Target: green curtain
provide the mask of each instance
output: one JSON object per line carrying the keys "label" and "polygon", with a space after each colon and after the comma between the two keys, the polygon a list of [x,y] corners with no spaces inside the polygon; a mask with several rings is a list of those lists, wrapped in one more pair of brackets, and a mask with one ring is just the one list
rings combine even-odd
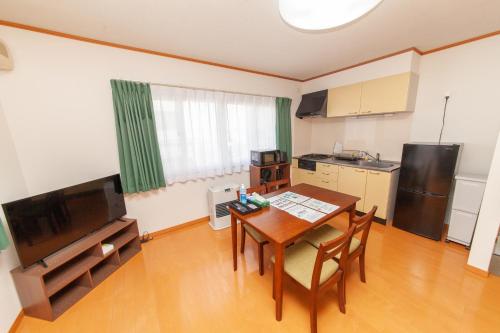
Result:
{"label": "green curtain", "polygon": [[0,220],[0,250],[3,250],[7,248],[9,244],[9,240],[5,231],[4,226],[1,219]]}
{"label": "green curtain", "polygon": [[276,99],[276,142],[277,146],[276,148],[287,153],[288,162],[290,162],[292,157],[291,123],[291,116],[290,112],[292,99],[288,98],[278,97]]}
{"label": "green curtain", "polygon": [[166,186],[157,137],[151,92],[149,84],[117,80],[111,80],[118,146],[122,183],[124,192],[129,193],[142,192]]}

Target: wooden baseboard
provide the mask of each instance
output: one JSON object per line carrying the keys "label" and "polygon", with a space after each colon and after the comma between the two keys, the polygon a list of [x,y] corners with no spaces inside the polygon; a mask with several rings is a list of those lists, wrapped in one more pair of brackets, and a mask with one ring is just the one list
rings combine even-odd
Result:
{"label": "wooden baseboard", "polygon": [[22,319],[24,318],[24,314],[23,310],[21,310],[15,320],[11,326],[11,327],[8,332],[9,333],[15,333],[19,327]]}
{"label": "wooden baseboard", "polygon": [[190,221],[171,227],[160,230],[153,232],[150,234],[153,238],[157,238],[168,233],[172,232],[192,226],[201,223],[206,223],[210,220],[209,216],[206,216],[201,218]]}
{"label": "wooden baseboard", "polygon": [[482,277],[487,277],[489,276],[489,272],[470,265],[468,264],[466,264],[465,269],[473,273]]}

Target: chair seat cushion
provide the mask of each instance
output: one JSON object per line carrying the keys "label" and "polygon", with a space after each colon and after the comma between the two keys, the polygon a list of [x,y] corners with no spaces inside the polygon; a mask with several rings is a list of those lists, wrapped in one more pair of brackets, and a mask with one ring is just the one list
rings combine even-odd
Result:
{"label": "chair seat cushion", "polygon": [[259,243],[267,242],[266,241],[266,240],[262,235],[261,233],[251,226],[247,224],[244,224],[243,226],[248,234],[250,234],[251,237]]}
{"label": "chair seat cushion", "polygon": [[[344,234],[343,232],[327,224],[325,224],[320,227],[309,232],[304,235],[303,239],[315,247],[319,249],[320,244],[334,239]],[[359,247],[361,243],[359,239],[353,237],[350,246],[349,250],[349,254],[353,253]],[[340,253],[335,256],[338,260],[340,257]]]}
{"label": "chair seat cushion", "polygon": [[[307,242],[302,241],[285,249],[284,267],[284,271],[295,280],[308,289],[311,289],[311,283],[313,272],[318,250]],[[338,270],[339,266],[334,260],[328,260],[323,263],[323,265],[320,277],[320,285],[333,275]],[[273,255],[270,260],[275,263],[275,258]]]}

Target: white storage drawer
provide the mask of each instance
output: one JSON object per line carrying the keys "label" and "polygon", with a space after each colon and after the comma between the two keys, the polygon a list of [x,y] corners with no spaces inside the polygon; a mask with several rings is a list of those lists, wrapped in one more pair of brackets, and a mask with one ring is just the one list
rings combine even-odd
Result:
{"label": "white storage drawer", "polygon": [[476,224],[477,216],[478,215],[454,209],[453,209],[451,213],[450,223],[447,238],[449,240],[469,246],[471,242],[475,226]]}
{"label": "white storage drawer", "polygon": [[480,207],[483,195],[485,188],[485,183],[481,182],[472,181],[464,180],[457,179],[456,181],[454,194],[452,206],[453,209],[457,209],[471,213],[478,214]]}

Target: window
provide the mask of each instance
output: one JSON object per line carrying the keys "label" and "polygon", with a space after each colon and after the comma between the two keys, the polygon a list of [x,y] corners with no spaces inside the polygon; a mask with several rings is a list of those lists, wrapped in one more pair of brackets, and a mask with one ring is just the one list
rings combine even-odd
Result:
{"label": "window", "polygon": [[224,175],[247,170],[250,162],[250,150],[261,149],[276,149],[276,113],[275,98],[202,90],[161,86],[151,86],[157,132],[164,172],[168,184],[191,180]]}

